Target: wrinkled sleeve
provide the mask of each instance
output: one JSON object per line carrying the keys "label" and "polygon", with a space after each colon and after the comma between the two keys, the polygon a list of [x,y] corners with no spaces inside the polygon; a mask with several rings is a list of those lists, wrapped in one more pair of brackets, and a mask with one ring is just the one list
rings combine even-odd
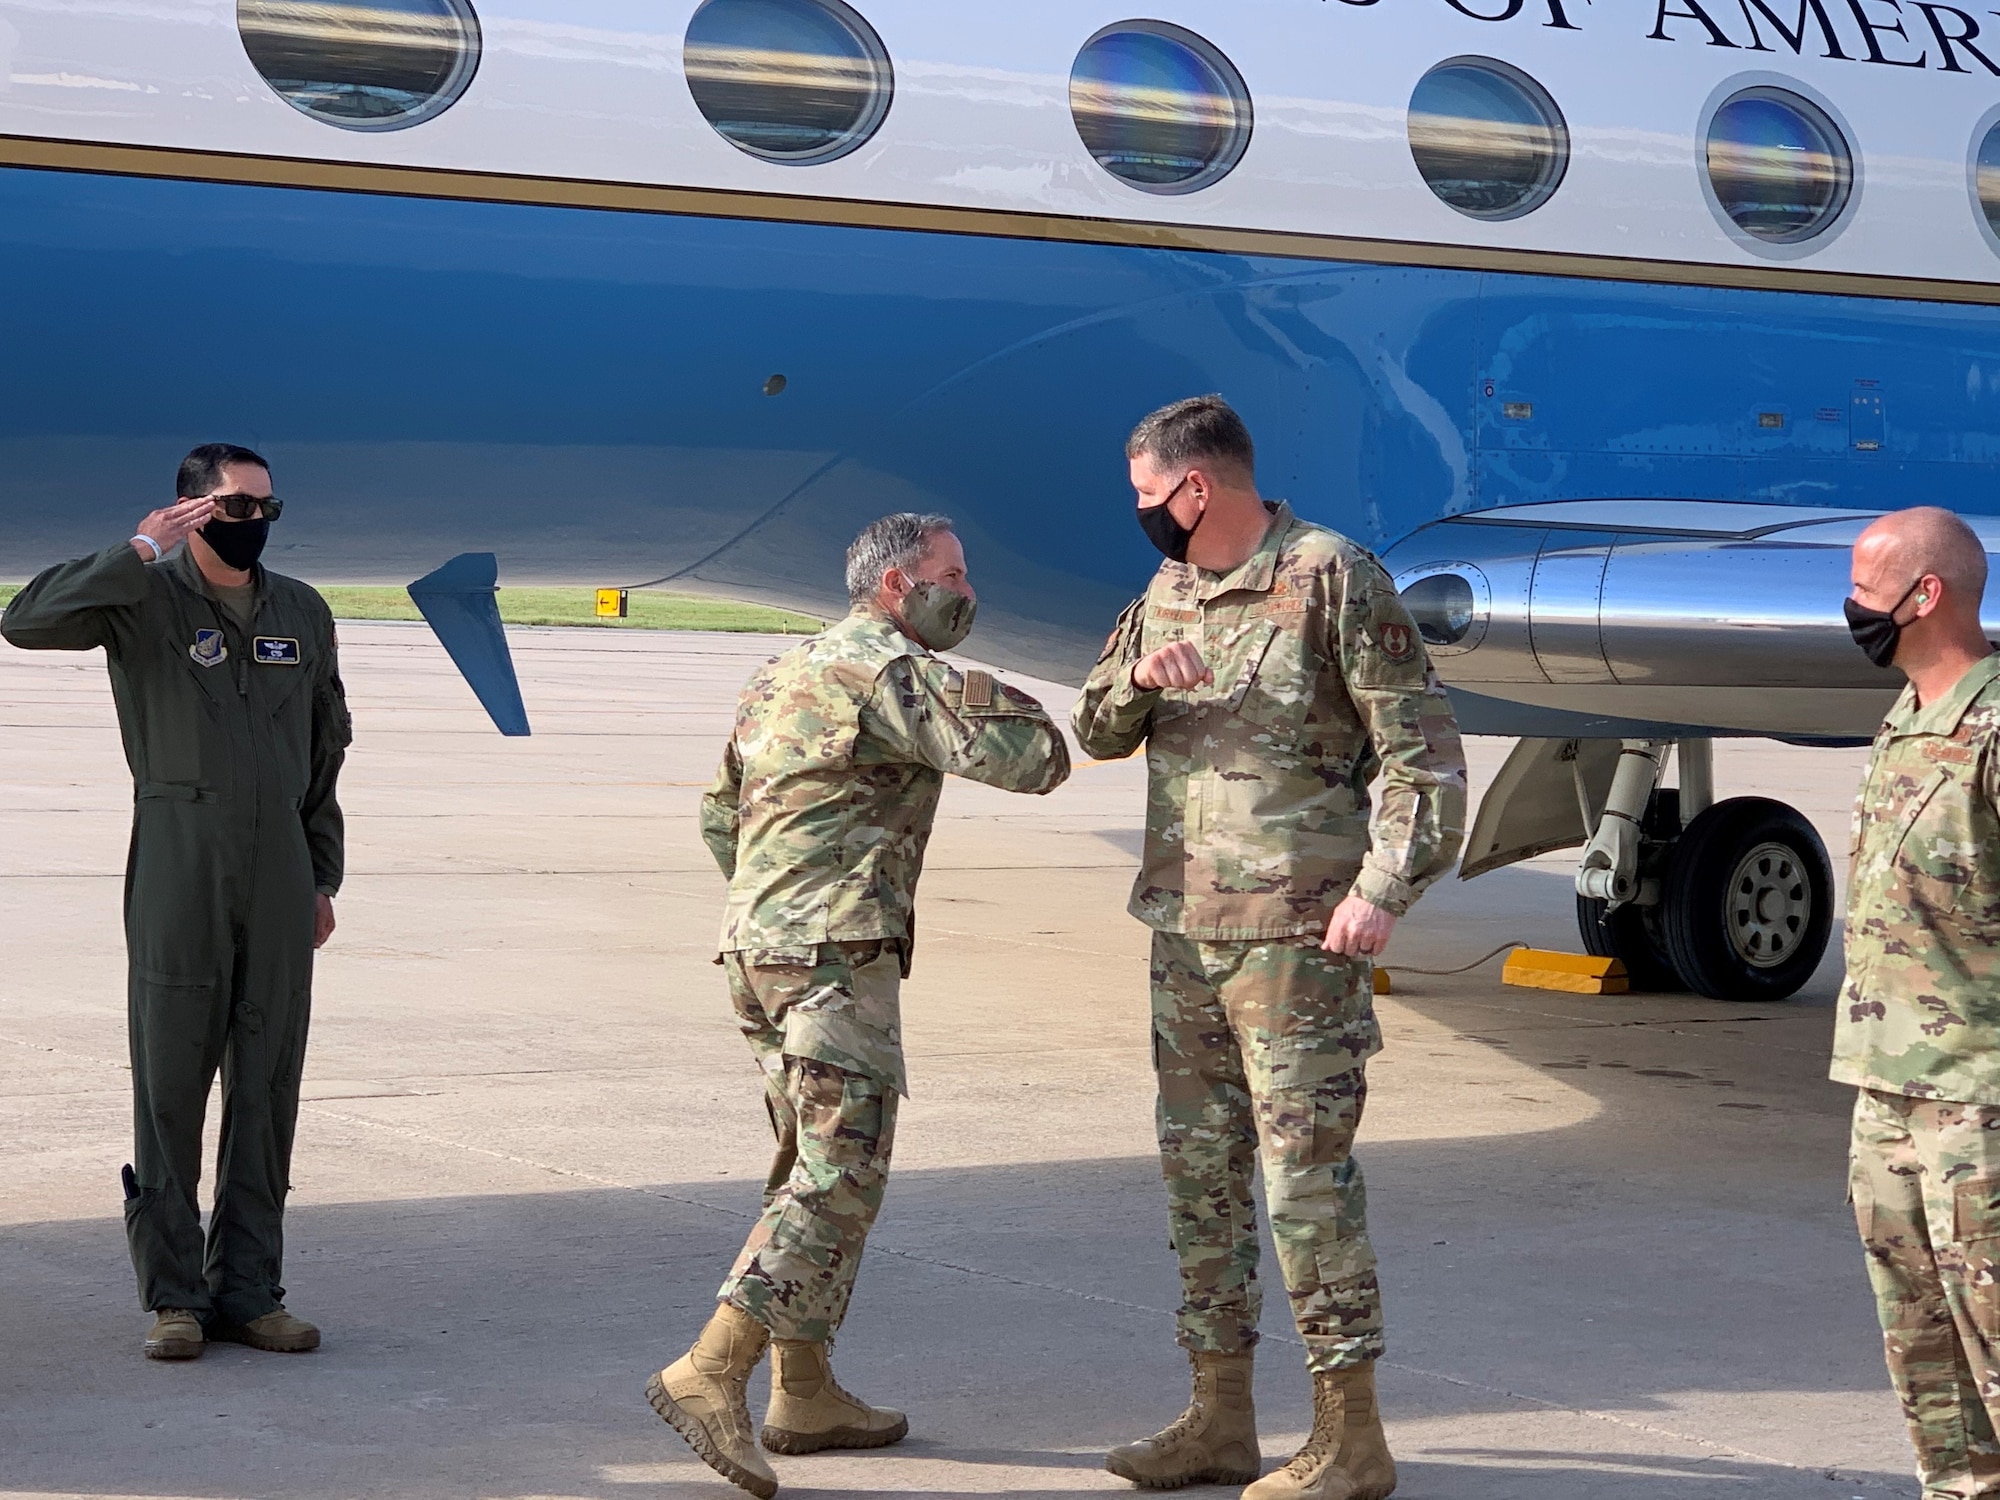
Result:
{"label": "wrinkled sleeve", "polygon": [[1085,754],[1097,760],[1119,760],[1134,754],[1146,742],[1160,691],[1137,688],[1132,671],[1142,655],[1144,598],[1131,603],[1120,617],[1082,691],[1072,715],[1072,727]]}
{"label": "wrinkled sleeve", "polygon": [[740,802],[742,782],[742,761],[733,737],[727,746],[715,779],[702,798],[699,815],[701,835],[726,880],[735,876],[740,824]]}
{"label": "wrinkled sleeve", "polygon": [[145,602],[148,592],[146,566],[127,542],[88,557],[49,568],[32,581],[8,606],[0,620],[0,636],[18,648],[30,650],[87,650],[113,644],[121,616],[129,617]]}
{"label": "wrinkled sleeve", "polygon": [[1425,653],[1415,625],[1386,574],[1372,558],[1363,558],[1334,577],[1328,617],[1336,638],[1323,644],[1329,660],[1339,660],[1346,689],[1368,733],[1372,770],[1379,770],[1380,784],[1369,852],[1353,889],[1363,900],[1401,917],[1429,885],[1453,868],[1463,845],[1467,803],[1467,776],[1463,747],[1450,702]]}
{"label": "wrinkled sleeve", "polygon": [[353,741],[352,721],[338,664],[337,643],[329,621],[325,672],[313,690],[311,774],[307,793],[301,804],[301,817],[313,867],[316,891],[329,897],[337,895],[344,880],[344,815],[337,799],[337,784],[347,750]]}
{"label": "wrinkled sleeve", "polygon": [[903,657],[884,669],[862,714],[864,732],[895,754],[937,770],[1010,791],[1039,795],[1050,792],[1067,780],[1071,767],[1067,746],[1058,728],[1035,699],[979,670],[961,673],[936,658]]}

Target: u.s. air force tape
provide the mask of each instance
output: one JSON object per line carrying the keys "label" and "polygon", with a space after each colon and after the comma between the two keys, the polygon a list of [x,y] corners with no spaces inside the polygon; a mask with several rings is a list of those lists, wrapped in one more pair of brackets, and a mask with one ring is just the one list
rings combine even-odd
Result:
{"label": "u.s. air force tape", "polygon": [[965,672],[963,682],[963,706],[967,709],[986,709],[992,706],[994,695],[994,680],[991,674],[983,670],[973,669]]}

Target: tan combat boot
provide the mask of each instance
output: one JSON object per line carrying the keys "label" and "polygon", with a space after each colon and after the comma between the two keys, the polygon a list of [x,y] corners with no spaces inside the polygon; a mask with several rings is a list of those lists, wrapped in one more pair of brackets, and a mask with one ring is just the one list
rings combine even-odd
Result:
{"label": "tan combat boot", "polygon": [[1252,1389],[1253,1353],[1247,1350],[1239,1353],[1192,1352],[1193,1392],[1189,1407],[1177,1420],[1155,1436],[1114,1449],[1106,1456],[1106,1470],[1144,1488],[1169,1489],[1194,1484],[1246,1484],[1256,1479],[1261,1467]]}
{"label": "tan combat boot", "polygon": [[317,1349],[321,1342],[320,1329],[304,1320],[296,1317],[281,1306],[243,1325],[216,1324],[208,1334],[213,1341],[239,1343],[265,1352],[284,1353],[304,1353]]}
{"label": "tan combat boot", "polygon": [[200,1357],[203,1352],[205,1341],[202,1325],[191,1310],[171,1308],[157,1310],[154,1323],[144,1342],[143,1349],[146,1358],[160,1360],[190,1360]]}
{"label": "tan combat boot", "polygon": [[779,1488],[777,1477],[756,1447],[746,1397],[748,1381],[770,1341],[767,1328],[732,1304],[722,1303],[689,1353],[650,1379],[646,1396],[659,1415],[674,1427],[704,1461],[728,1480],[763,1500],[771,1500]]}
{"label": "tan combat boot", "polygon": [[1387,1500],[1397,1485],[1396,1469],[1380,1424],[1372,1364],[1314,1375],[1314,1427],[1304,1447],[1286,1466],[1244,1490],[1242,1500]]}
{"label": "tan combat boot", "polygon": [[908,1418],[901,1412],[873,1407],[842,1389],[832,1373],[828,1344],[776,1339],[772,1346],[772,1397],[761,1436],[765,1448],[785,1455],[803,1455],[830,1449],[872,1449],[894,1444],[908,1435]]}

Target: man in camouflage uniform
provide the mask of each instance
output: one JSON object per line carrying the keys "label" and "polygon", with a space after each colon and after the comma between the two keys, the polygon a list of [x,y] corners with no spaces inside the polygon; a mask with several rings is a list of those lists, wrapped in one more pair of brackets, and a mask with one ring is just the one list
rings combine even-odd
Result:
{"label": "man in camouflage uniform", "polygon": [[719,1292],[720,1306],[689,1354],[651,1379],[649,1400],[717,1472],[762,1498],[776,1493],[778,1480],[755,1446],[745,1388],[768,1343],[773,1347],[773,1393],[761,1440],[775,1453],[882,1447],[904,1437],[908,1420],[849,1396],[834,1380],[828,1358],[887,1179],[898,1099],[907,1092],[899,1026],[899,984],[910,973],[915,891],[946,772],[1016,792],[1046,794],[1066,780],[1070,766],[1064,739],[1036,701],[980,671],[958,672],[932,653],[956,646],[970,630],[975,604],[960,543],[944,516],[889,515],[865,529],[848,553],[849,617],[762,668],[742,691],[735,730],[702,811],[702,834],[730,882],[721,946],[733,1004],[762,1070],[778,1147],[761,1217]]}
{"label": "man in camouflage uniform", "polygon": [[2000,1495],[2000,1081],[2000,658],[1992,654],[1979,620],[1988,562],[1980,540],[1951,513],[1927,508],[1888,515],[1865,531],[1855,547],[1848,615],[1858,643],[1879,663],[1903,669],[1910,682],[1879,731],[1855,811],[1846,938],[1847,977],[1838,1007],[1832,1078],[1857,1087],[1849,1187],[1878,1305],[1890,1375],[1903,1404],[1927,1500]]}
{"label": "man in camouflage uniform", "polygon": [[[1193,1362],[1194,1398],[1184,1415],[1155,1437],[1112,1451],[1106,1467],[1143,1487],[1252,1482],[1249,1500],[1381,1500],[1396,1479],[1374,1401],[1373,1363],[1384,1350],[1375,1257],[1367,1237],[1363,1178],[1350,1150],[1365,1102],[1365,1062],[1381,1045],[1372,1005],[1372,959],[1421,890],[1452,866],[1464,834],[1465,766],[1454,719],[1410,618],[1376,560],[1356,544],[1257,496],[1251,436],[1219,396],[1169,406],[1144,420],[1127,445],[1142,526],[1168,556],[1145,596],[1123,613],[1076,707],[1073,724],[1085,753],[1110,760],[1146,747],[1150,774],[1146,850],[1129,909],[1154,930],[1151,972],[1159,1137],[1183,1288],[1178,1337]],[[1315,1426],[1305,1449],[1262,1481],[1250,1379],[1261,1308],[1252,1174],[1260,1151],[1275,1244],[1315,1385]],[[1371,842],[1369,785],[1380,775],[1383,792]]]}

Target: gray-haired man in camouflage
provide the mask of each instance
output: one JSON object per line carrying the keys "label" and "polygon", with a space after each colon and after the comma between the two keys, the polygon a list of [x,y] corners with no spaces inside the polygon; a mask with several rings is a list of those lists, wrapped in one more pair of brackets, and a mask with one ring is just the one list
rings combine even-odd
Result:
{"label": "gray-haired man in camouflage", "polygon": [[1988,560],[1978,536],[1947,511],[1925,508],[1890,514],[1867,529],[1856,544],[1847,614],[1857,641],[1880,666],[1901,668],[1910,682],[1878,733],[1855,810],[1846,937],[1847,979],[1838,1005],[1832,1077],[1857,1086],[1849,1186],[1878,1305],[1890,1375],[1903,1404],[1926,1500],[2000,1495],[2000,1060],[2000,667],[1980,623]]}
{"label": "gray-haired man in camouflage", "polygon": [[[1381,1045],[1372,1003],[1372,964],[1401,914],[1456,858],[1463,836],[1466,772],[1455,721],[1411,620],[1377,561],[1356,544],[1257,496],[1251,436],[1219,396],[1173,405],[1145,419],[1127,445],[1142,526],[1169,558],[1145,595],[1123,614],[1079,700],[1072,723],[1087,754],[1110,760],[1146,747],[1150,774],[1146,849],[1130,910],[1153,929],[1152,986],[1159,1139],[1183,1287],[1178,1337],[1193,1361],[1194,1397],[1185,1414],[1157,1436],[1112,1451],[1106,1467],[1143,1487],[1252,1482],[1245,1500],[1383,1500],[1397,1480],[1376,1408],[1372,1366],[1384,1345],[1375,1258],[1367,1236],[1363,1180],[1350,1150],[1365,1102],[1365,1062]],[[1261,1307],[1252,1176],[1260,1152],[1274,1240],[1315,1385],[1315,1425],[1308,1443],[1284,1468],[1262,1480],[1250,1375]],[[1370,784],[1381,776],[1381,800],[1370,839]]]}
{"label": "gray-haired man in camouflage", "polygon": [[758,670],[740,696],[736,727],[702,811],[702,834],[730,883],[721,945],[733,1006],[766,1078],[766,1103],[779,1144],[762,1215],[719,1293],[720,1305],[691,1352],[649,1382],[649,1400],[717,1472],[762,1498],[779,1487],[752,1434],[745,1388],[768,1343],[773,1349],[773,1393],[761,1439],[780,1453],[887,1446],[907,1434],[907,1419],[849,1396],[834,1379],[828,1359],[887,1180],[898,1098],[907,1092],[899,1026],[899,985],[910,969],[915,889],[947,772],[1016,792],[1044,794],[1064,782],[1071,768],[1062,735],[1034,700],[981,671],[959,672],[932,653],[956,647],[970,630],[976,599],[948,518],[898,514],[872,524],[848,552],[849,617]]}

